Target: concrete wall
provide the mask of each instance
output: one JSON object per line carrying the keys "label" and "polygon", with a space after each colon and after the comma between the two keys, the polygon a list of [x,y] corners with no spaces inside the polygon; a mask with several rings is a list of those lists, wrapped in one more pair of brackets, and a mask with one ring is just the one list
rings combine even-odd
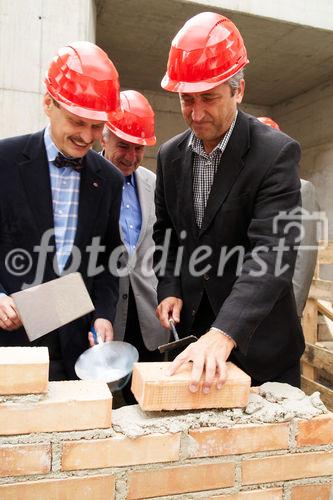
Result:
{"label": "concrete wall", "polygon": [[0,115],[2,119],[0,123],[0,137],[6,137],[31,132],[42,128],[46,122],[42,107],[42,97],[44,90],[42,83],[48,65],[58,48],[69,42],[77,40],[95,41],[95,0],[59,0],[55,1],[33,0],[1,0],[0,25],[0,55],[2,63],[0,67]]}
{"label": "concrete wall", "polygon": [[[333,103],[333,85],[330,81],[279,105],[273,107],[272,114],[285,132],[299,141],[302,147],[302,156],[300,173],[302,177],[312,182],[315,186],[317,199],[320,209],[325,212],[328,222],[328,239],[333,240],[333,204],[332,200],[333,184],[333,144],[332,125]],[[333,265],[322,265],[320,278],[333,280]]]}
{"label": "concrete wall", "polygon": [[301,176],[313,182],[315,186],[318,201],[321,209],[325,211],[329,220],[329,238],[333,239],[333,205],[332,201],[333,183],[333,146],[332,125],[333,103],[333,85],[331,81],[324,84],[273,108],[273,115],[285,132],[299,141],[302,147]]}
{"label": "concrete wall", "polygon": [[214,7],[227,10],[284,21],[291,22],[302,25],[325,29],[333,29],[333,4],[326,0],[318,0],[314,2],[306,0],[279,0],[278,2],[275,0],[216,0],[184,0],[193,3],[197,3],[208,8],[206,10],[213,10]]}
{"label": "concrete wall", "polygon": [[156,156],[159,146],[164,142],[175,135],[185,130],[186,126],[182,117],[180,110],[178,94],[163,91],[157,92],[142,90],[141,91],[149,101],[155,112],[155,119],[157,143],[155,147],[146,147],[145,152],[144,166],[154,171],[156,170]]}

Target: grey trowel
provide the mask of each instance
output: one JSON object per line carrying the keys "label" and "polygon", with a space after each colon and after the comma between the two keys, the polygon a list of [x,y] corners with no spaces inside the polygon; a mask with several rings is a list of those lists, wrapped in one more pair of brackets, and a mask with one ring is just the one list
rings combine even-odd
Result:
{"label": "grey trowel", "polygon": [[170,327],[170,331],[171,331],[175,340],[166,344],[164,344],[160,346],[158,346],[158,348],[161,353],[169,351],[175,349],[180,349],[189,345],[189,344],[194,342],[198,340],[197,336],[191,335],[187,336],[181,339],[179,337],[175,327],[174,320],[170,318],[169,323]]}
{"label": "grey trowel", "polygon": [[94,310],[94,306],[91,300],[81,275],[77,271],[42,284],[34,286],[12,294],[11,296],[14,300],[30,342],[35,340],[54,330],[63,326],[76,319],[89,313]]}

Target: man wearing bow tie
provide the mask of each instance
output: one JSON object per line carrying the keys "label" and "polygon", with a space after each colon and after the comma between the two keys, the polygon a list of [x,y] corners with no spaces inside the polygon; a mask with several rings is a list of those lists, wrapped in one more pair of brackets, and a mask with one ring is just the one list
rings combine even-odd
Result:
{"label": "man wearing bow tie", "polygon": [[[119,107],[119,87],[118,74],[112,62],[100,48],[90,42],[76,42],[59,50],[49,67],[45,81],[44,110],[50,121],[46,129],[35,134],[3,139],[0,144],[0,346],[42,345],[48,347],[50,358],[50,380],[62,380],[76,378],[74,367],[76,359],[88,346],[88,332],[92,321],[96,331],[105,340],[111,340],[113,336],[112,326],[118,295],[118,282],[109,265],[109,258],[113,250],[121,244],[119,234],[118,223],[123,181],[121,174],[107,162],[91,149],[94,142],[101,138],[104,124]],[[10,294],[21,290],[23,286],[35,284],[38,271],[38,248],[49,230],[51,235],[47,247],[39,251],[47,254],[42,275],[38,279],[40,283],[49,281],[67,272],[80,271],[95,307],[94,315],[81,318],[30,343]],[[92,256],[93,248],[99,248],[97,254]]]}

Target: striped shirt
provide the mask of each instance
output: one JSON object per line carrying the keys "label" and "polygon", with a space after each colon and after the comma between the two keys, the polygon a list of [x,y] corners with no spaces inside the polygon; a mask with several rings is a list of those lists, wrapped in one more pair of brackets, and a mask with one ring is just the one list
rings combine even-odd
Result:
{"label": "striped shirt", "polygon": [[50,135],[50,125],[45,129],[44,140],[48,160],[51,185],[53,208],[55,239],[57,260],[59,272],[62,272],[71,253],[77,228],[79,199],[80,173],[75,171],[70,167],[63,167],[59,168],[54,165],[54,161],[59,152],[58,148],[54,144]]}
{"label": "striped shirt", "polygon": [[189,141],[189,148],[191,148],[194,153],[193,170],[193,200],[195,219],[198,227],[201,228],[205,210],[218,166],[219,166],[222,155],[227,145],[233,130],[237,118],[238,110],[228,131],[210,154],[207,154],[204,148],[202,141],[195,136],[194,132],[192,132]]}
{"label": "striped shirt", "polygon": [[142,220],[141,208],[137,191],[135,172],[131,175],[125,177],[125,182],[123,188],[122,200],[120,214],[120,224],[122,232],[123,240],[129,254],[134,253],[140,235]]}
{"label": "striped shirt", "polygon": [[[142,223],[142,215],[137,186],[136,175],[134,171],[132,175],[124,176],[124,182],[119,222],[122,240],[129,254],[134,254],[140,234]],[[105,152],[103,149],[99,154],[105,158]],[[111,160],[107,160],[114,165]]]}

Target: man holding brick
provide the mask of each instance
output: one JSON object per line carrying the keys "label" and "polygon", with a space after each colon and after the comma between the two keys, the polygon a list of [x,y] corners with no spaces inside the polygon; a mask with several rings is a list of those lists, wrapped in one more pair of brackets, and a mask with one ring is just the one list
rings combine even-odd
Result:
{"label": "man holding brick", "polygon": [[226,360],[231,360],[250,375],[255,385],[268,381],[286,382],[298,386],[300,382],[300,357],[305,346],[292,288],[292,279],[296,255],[295,242],[299,233],[292,214],[300,205],[300,183],[298,173],[299,145],[289,137],[262,124],[255,118],[237,109],[243,98],[245,86],[243,68],[248,62],[246,50],[240,33],[230,20],[216,13],[206,12],[189,19],[174,39],[170,50],[167,72],[162,81],[163,89],[179,93],[182,113],[189,129],[162,145],[159,151],[155,202],[157,219],[154,229],[155,244],[168,249],[166,262],[159,262],[158,252],[156,258],[159,281],[157,314],[163,326],[167,328],[171,317],[178,324],[180,337],[195,333],[200,338],[178,355],[171,365],[170,374],[186,361],[193,361],[190,390],[196,392],[204,372],[203,392],[208,392],[213,382],[221,389],[227,373]]}
{"label": "man holding brick", "polygon": [[[112,326],[118,295],[118,279],[110,272],[108,261],[110,253],[121,244],[118,223],[123,180],[119,171],[91,149],[94,141],[100,140],[104,125],[119,106],[119,87],[118,74],[112,62],[100,48],[90,42],[76,42],[59,50],[49,67],[45,81],[44,110],[50,121],[46,129],[34,134],[0,140],[0,346],[42,345],[48,347],[50,358],[50,380],[62,380],[75,378],[74,365],[77,358],[89,346],[87,335],[92,321],[97,332],[105,340],[111,340],[113,336]],[[10,294],[21,290],[24,285],[52,280],[72,268],[78,255],[79,259],[74,270],[81,273],[95,306],[94,316],[81,318],[30,343]],[[103,250],[92,256],[94,240]],[[100,270],[96,274],[90,264],[93,257]],[[39,260],[43,254],[45,258],[41,270]]]}

